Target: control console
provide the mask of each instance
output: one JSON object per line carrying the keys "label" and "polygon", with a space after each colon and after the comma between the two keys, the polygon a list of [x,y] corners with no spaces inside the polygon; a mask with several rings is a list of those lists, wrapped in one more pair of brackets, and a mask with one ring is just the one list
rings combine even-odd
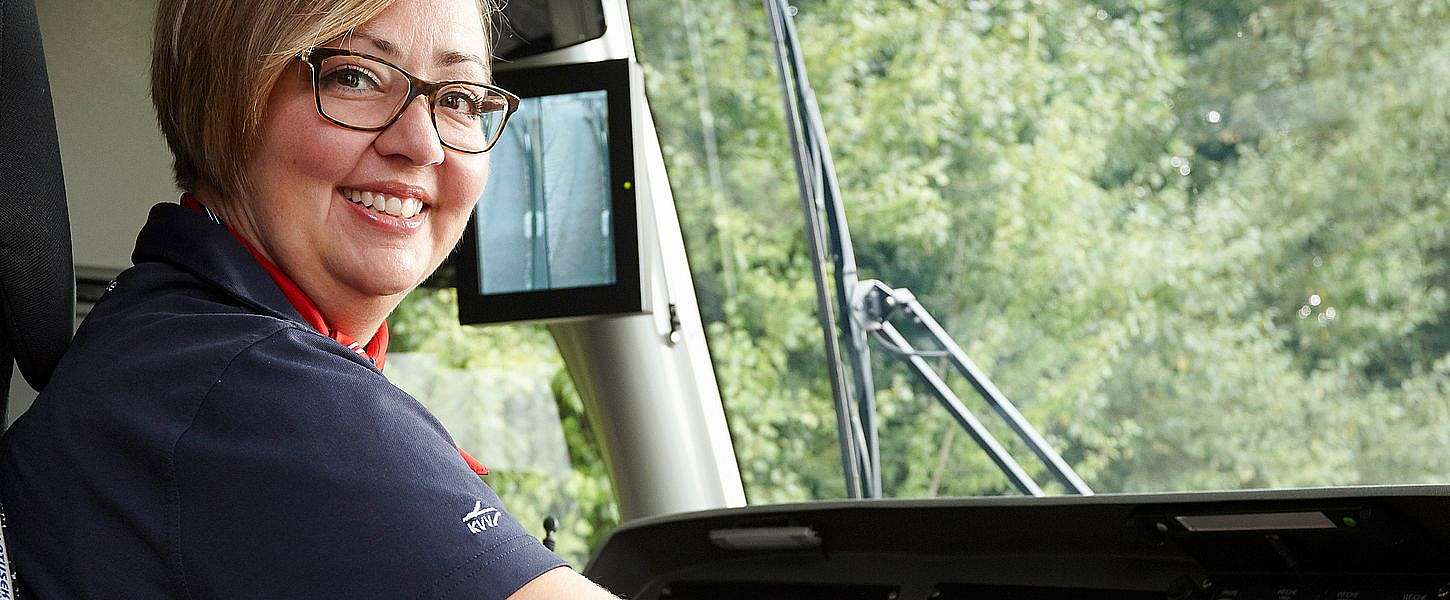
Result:
{"label": "control console", "polygon": [[707,511],[648,519],[626,524],[610,536],[585,571],[609,590],[634,598],[672,600],[756,599],[845,600],[1406,600],[1450,599],[1450,486],[1387,486],[1380,487],[1202,493],[823,502]]}

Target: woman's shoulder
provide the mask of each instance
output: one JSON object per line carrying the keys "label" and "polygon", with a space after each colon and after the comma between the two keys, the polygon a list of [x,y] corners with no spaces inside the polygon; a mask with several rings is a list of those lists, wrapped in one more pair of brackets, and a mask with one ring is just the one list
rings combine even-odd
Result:
{"label": "woman's shoulder", "polygon": [[454,447],[446,431],[423,405],[390,382],[372,363],[336,342],[309,329],[288,327],[280,329],[249,345],[235,356],[218,376],[199,413],[219,423],[233,423],[260,418],[274,423],[287,423],[325,437],[324,430],[347,436],[359,430],[374,430],[382,424],[399,431],[413,431],[411,435],[447,440],[450,453]]}
{"label": "woman's shoulder", "polygon": [[414,404],[366,361],[302,323],[258,311],[166,265],[145,264],[123,273],[86,319],[46,387],[28,414],[55,427],[120,429],[138,434],[121,441],[167,449],[204,414],[223,414],[236,418],[300,421],[316,415],[298,406],[299,399],[315,407],[352,403],[354,407]]}
{"label": "woman's shoulder", "polygon": [[65,370],[66,363],[125,362],[136,368],[159,368],[168,363],[170,369],[198,366],[210,361],[226,361],[249,345],[278,331],[299,326],[295,322],[251,308],[192,274],[163,263],[142,263],[123,272],[114,279],[83,321],[60,367]]}
{"label": "woman's shoulder", "polygon": [[172,415],[172,422],[182,422],[236,360],[254,346],[287,330],[301,333],[305,325],[255,308],[193,274],[166,263],[144,262],[118,275],[87,315],[37,403],[56,411],[95,411],[95,418],[104,418],[108,408],[159,419],[157,412]]}

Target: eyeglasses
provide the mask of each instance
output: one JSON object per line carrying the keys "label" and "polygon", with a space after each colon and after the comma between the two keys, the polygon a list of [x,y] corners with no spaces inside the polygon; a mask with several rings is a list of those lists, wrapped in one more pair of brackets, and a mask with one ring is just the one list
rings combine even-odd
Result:
{"label": "eyeglasses", "polygon": [[493,85],[457,80],[430,82],[417,78],[403,69],[374,56],[339,48],[315,47],[299,53],[297,58],[309,65],[318,111],[323,117],[340,126],[362,131],[381,131],[395,123],[416,97],[425,96],[429,102],[431,117],[441,144],[459,152],[474,154],[486,152],[497,142],[509,118],[517,109],[520,101],[517,96]]}

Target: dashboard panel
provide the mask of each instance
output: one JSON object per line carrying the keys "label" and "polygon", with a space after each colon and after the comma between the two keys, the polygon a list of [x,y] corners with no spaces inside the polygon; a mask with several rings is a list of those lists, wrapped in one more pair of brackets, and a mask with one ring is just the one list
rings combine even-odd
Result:
{"label": "dashboard panel", "polygon": [[1384,486],[1375,487],[1202,493],[823,502],[707,511],[640,520],[623,526],[611,535],[588,566],[585,573],[612,591],[632,598],[682,600],[734,598],[829,600],[1193,600],[1425,600],[1450,597],[1450,486]]}

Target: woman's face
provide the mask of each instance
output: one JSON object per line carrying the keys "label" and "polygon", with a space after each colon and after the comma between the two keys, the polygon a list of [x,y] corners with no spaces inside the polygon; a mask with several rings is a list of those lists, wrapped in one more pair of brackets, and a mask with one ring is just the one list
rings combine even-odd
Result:
{"label": "woman's face", "polygon": [[[488,170],[487,155],[465,154],[441,146],[424,97],[416,98],[394,124],[382,132],[357,131],[335,125],[318,114],[306,65],[294,61],[269,97],[262,124],[262,138],[247,171],[258,197],[232,200],[251,215],[260,248],[327,311],[328,305],[405,294],[433,271],[456,243],[485,184]],[[357,28],[355,35],[331,44],[378,56],[423,79],[487,81],[485,35],[475,0],[400,0],[375,19]],[[354,202],[363,192],[421,203],[421,213],[407,217],[394,216]]]}

